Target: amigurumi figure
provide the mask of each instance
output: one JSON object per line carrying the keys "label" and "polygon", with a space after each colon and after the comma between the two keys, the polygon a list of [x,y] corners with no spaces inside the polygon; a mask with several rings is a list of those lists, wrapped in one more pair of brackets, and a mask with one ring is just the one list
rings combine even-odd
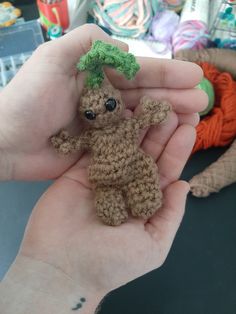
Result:
{"label": "amigurumi figure", "polygon": [[78,109],[80,117],[85,123],[85,128],[79,136],[71,136],[64,130],[51,138],[51,142],[58,152],[65,154],[78,150],[87,150],[91,152],[91,163],[88,169],[88,177],[94,188],[95,196],[95,205],[98,217],[105,223],[109,225],[118,225],[128,219],[128,210],[135,217],[150,218],[162,204],[162,193],[160,189],[157,167],[153,159],[140,149],[138,143],[139,131],[152,125],[156,125],[165,120],[170,110],[170,105],[166,102],[160,102],[144,96],[141,100],[142,114],[128,118],[124,117],[125,106],[121,98],[120,92],[109,85],[102,85],[104,77],[102,66],[106,65],[114,67],[125,74],[126,78],[130,79],[135,75],[139,67],[132,54],[121,51],[116,47],[96,40],[89,52],[81,58],[77,68],[81,69],[90,71],[87,78],[87,87],[83,91]]}

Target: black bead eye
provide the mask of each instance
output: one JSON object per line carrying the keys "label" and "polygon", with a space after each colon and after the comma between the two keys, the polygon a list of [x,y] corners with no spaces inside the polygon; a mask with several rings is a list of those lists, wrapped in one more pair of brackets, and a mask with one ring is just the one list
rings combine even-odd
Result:
{"label": "black bead eye", "polygon": [[116,100],[113,98],[109,98],[105,103],[106,110],[107,110],[111,112],[115,110],[116,106]]}
{"label": "black bead eye", "polygon": [[85,117],[89,120],[94,120],[96,117],[96,113],[95,113],[91,110],[86,110],[84,113]]}

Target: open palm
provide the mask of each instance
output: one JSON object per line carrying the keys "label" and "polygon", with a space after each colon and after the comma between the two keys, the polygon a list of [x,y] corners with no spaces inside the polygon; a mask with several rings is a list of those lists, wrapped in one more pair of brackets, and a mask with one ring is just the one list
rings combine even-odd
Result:
{"label": "open palm", "polygon": [[[123,49],[127,49],[126,45],[118,41],[113,40],[95,25],[84,25],[55,41],[44,44],[38,49],[4,90],[1,95],[0,114],[2,127],[0,133],[0,139],[2,139],[2,149],[7,155],[9,165],[5,168],[10,168],[11,178],[16,179],[47,179],[57,177],[63,173],[80,158],[77,153],[65,159],[60,158],[51,147],[48,139],[62,128],[67,128],[72,133],[79,134],[79,122],[77,116],[77,109],[82,88],[84,75],[76,72],[76,64],[81,56],[87,52],[93,40],[99,39],[116,44]],[[199,111],[205,106],[206,98],[202,92],[193,88],[201,78],[202,72],[198,66],[186,62],[139,58],[141,68],[135,80],[130,83],[113,71],[107,73],[108,77],[115,86],[121,90],[125,103],[133,110],[137,105],[141,96],[147,94],[155,98],[165,98],[172,103],[175,111],[178,115],[178,119],[174,118],[171,129],[167,135],[175,129],[178,123],[188,123],[193,125],[197,124],[197,117],[193,114]]]}
{"label": "open palm", "polygon": [[[179,176],[185,164],[193,146],[195,138],[195,131],[193,127],[188,125],[182,125],[173,130],[171,135],[165,137],[164,133],[171,133],[168,121],[155,129],[155,137],[152,129],[143,135],[142,147],[145,151],[150,153],[157,163],[159,170],[162,189],[164,190],[164,205],[152,218],[147,221],[130,217],[128,221],[117,228],[105,225],[97,218],[94,206],[94,196],[87,175],[87,168],[89,161],[89,156],[85,154],[76,165],[69,170],[51,186],[41,198],[32,213],[20,251],[20,255],[29,257],[33,260],[39,260],[51,265],[60,270],[89,291],[100,291],[102,295],[158,267],[164,262],[184,213],[185,201],[189,188],[186,182],[178,181]],[[176,118],[176,114],[172,113],[172,123]]]}

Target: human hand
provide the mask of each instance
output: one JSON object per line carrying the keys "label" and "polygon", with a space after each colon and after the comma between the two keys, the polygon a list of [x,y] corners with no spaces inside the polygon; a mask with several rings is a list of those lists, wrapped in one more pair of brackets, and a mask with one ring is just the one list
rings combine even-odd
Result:
{"label": "human hand", "polygon": [[[76,165],[69,170],[51,186],[38,203],[35,208],[28,224],[23,242],[15,263],[3,283],[1,293],[3,305],[6,314],[12,314],[11,309],[17,307],[19,314],[25,313],[25,309],[32,308],[34,314],[42,312],[42,303],[45,314],[57,311],[57,313],[69,313],[71,309],[83,305],[79,300],[79,296],[83,296],[88,300],[84,306],[84,313],[91,313],[101,298],[109,291],[160,266],[165,260],[183,215],[186,196],[189,189],[188,184],[181,181],[177,181],[193,147],[195,136],[194,127],[183,122],[194,123],[195,115],[191,112],[195,109],[186,107],[188,99],[182,96],[182,102],[176,105],[176,112],[186,112],[180,115],[173,111],[166,122],[157,127],[146,130],[140,139],[142,148],[156,160],[159,169],[160,181],[164,196],[163,206],[152,218],[147,221],[131,218],[124,224],[118,227],[111,227],[102,224],[95,214],[93,195],[87,176],[88,156],[81,158]],[[200,101],[194,104],[199,109],[205,106],[204,101]],[[123,91],[128,97],[136,94],[131,90]],[[158,88],[146,92],[158,94]],[[196,96],[194,89],[189,92]],[[177,92],[173,90],[169,95],[173,95]],[[138,79],[135,84],[140,84]],[[147,79],[151,78],[148,74]]]}
{"label": "human hand", "polygon": [[[55,41],[48,42],[40,46],[1,93],[0,100],[0,139],[1,161],[5,161],[4,168],[1,164],[1,169],[7,168],[6,179],[27,179],[31,180],[38,179],[49,179],[54,178],[60,175],[73,164],[79,157],[78,153],[70,156],[64,159],[61,159],[50,144],[49,138],[58,132],[58,130],[64,127],[73,134],[79,134],[79,123],[77,115],[77,109],[81,92],[83,87],[83,73],[78,73],[76,69],[76,65],[82,55],[86,54],[94,40],[99,39],[119,46],[119,48],[127,50],[127,45],[110,37],[98,27],[91,24],[80,27],[59,39]],[[0,178],[4,178],[4,174],[0,174]]]}
{"label": "human hand", "polygon": [[[164,199],[163,206],[152,218],[147,221],[130,217],[128,222],[118,227],[112,227],[105,225],[97,218],[94,206],[93,193],[87,177],[88,156],[84,156],[77,164],[56,181],[42,197],[36,206],[29,221],[21,248],[16,261],[26,257],[32,261],[31,268],[34,262],[40,261],[56,270],[66,278],[68,278],[79,285],[81,295],[92,302],[101,298],[110,291],[162,265],[167,255],[184,213],[185,201],[189,188],[188,184],[182,181],[177,181],[194,144],[195,136],[195,131],[193,127],[188,125],[180,125],[169,138],[161,143],[157,142],[151,144],[145,136],[142,145],[143,149],[151,154],[156,161],[159,169],[161,185],[164,193]],[[57,286],[56,281],[49,273],[47,280],[51,286]],[[168,122],[157,128],[156,132],[161,136]],[[66,293],[64,285],[58,287],[61,297]],[[156,143],[155,153],[151,147]],[[72,306],[78,300],[74,299]],[[36,282],[40,282],[40,278],[37,278]],[[22,266],[21,273],[25,271]],[[24,280],[24,286],[28,282]],[[39,277],[44,275],[38,273]]]}
{"label": "human hand", "polygon": [[[0,134],[1,166],[2,172],[0,176],[3,179],[24,179],[31,180],[56,178],[74,164],[79,157],[78,153],[70,155],[67,159],[61,159],[50,144],[49,138],[62,128],[66,128],[73,135],[79,133],[79,123],[77,117],[77,108],[81,91],[83,87],[83,73],[77,73],[76,64],[81,56],[89,50],[92,40],[99,39],[118,45],[121,49],[127,49],[126,45],[114,40],[95,25],[84,25],[59,39],[42,45],[36,51],[2,92],[0,98],[0,115],[1,125]],[[203,92],[193,88],[200,81],[202,72],[198,66],[186,62],[145,58],[139,58],[141,69],[134,80],[129,82],[113,71],[107,71],[107,75],[112,83],[121,90],[124,99],[130,109],[134,110],[143,94],[153,98],[165,99],[171,102],[177,115],[172,116],[171,129],[182,123],[197,124],[198,118],[195,113],[202,110],[207,100]]]}

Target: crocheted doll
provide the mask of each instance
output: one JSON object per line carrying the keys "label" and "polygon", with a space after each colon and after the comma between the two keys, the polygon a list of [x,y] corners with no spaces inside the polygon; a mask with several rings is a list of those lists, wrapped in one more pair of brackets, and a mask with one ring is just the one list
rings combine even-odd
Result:
{"label": "crocheted doll", "polygon": [[128,209],[135,216],[145,218],[151,217],[162,204],[162,193],[160,189],[156,165],[153,159],[138,148],[138,139],[139,131],[151,125],[156,125],[165,120],[170,109],[170,105],[166,102],[160,102],[144,97],[141,101],[143,113],[136,117],[124,118],[124,112],[125,106],[121,98],[120,92],[109,85],[102,85],[104,77],[103,66],[107,65],[115,68],[125,75],[127,79],[133,78],[139,68],[133,55],[122,51],[112,45],[96,41],[89,52],[79,60],[78,69],[82,71],[87,70],[88,74],[86,86],[83,91],[78,109],[80,117],[85,123],[85,128],[80,136],[70,136],[67,131],[63,130],[57,135],[51,138],[51,142],[58,152],[65,154],[78,150],[87,150],[91,152],[91,163],[88,169],[88,177],[94,188],[95,196],[95,205],[98,216],[108,225],[118,225],[128,219]]}

